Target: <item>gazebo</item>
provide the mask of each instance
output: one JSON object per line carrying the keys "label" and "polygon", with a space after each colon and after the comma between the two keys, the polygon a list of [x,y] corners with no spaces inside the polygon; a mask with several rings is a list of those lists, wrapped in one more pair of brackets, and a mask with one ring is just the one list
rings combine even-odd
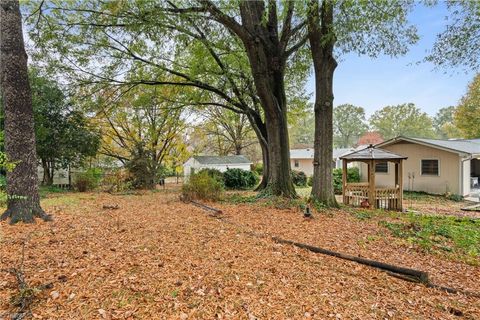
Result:
{"label": "gazebo", "polygon": [[[402,210],[403,190],[403,162],[407,157],[393,153],[384,149],[376,148],[372,145],[368,147],[339,157],[343,162],[343,178],[342,182],[343,198],[343,204],[373,208],[381,208],[389,210]],[[375,178],[375,172],[376,164],[390,162],[395,164],[395,179],[394,186],[388,187],[376,187]],[[352,162],[362,162],[367,164],[368,168],[368,182],[350,183],[347,180],[347,165]]]}

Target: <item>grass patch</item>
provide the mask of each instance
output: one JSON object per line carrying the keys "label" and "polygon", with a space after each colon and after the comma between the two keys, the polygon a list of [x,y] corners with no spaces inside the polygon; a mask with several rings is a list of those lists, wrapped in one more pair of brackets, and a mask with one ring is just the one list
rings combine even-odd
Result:
{"label": "grass patch", "polygon": [[379,224],[389,230],[393,236],[405,239],[409,242],[417,245],[423,249],[429,251],[449,252],[460,259],[472,264],[478,264],[480,255],[480,220],[452,217],[426,216],[411,214],[407,214],[398,217],[397,221],[379,221]]}

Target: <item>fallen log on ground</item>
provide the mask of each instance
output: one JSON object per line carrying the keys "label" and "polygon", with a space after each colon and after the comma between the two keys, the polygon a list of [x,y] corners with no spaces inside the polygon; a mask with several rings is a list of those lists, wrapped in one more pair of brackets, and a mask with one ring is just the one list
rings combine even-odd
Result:
{"label": "fallen log on ground", "polygon": [[190,204],[191,203],[196,206],[208,211],[211,211],[217,214],[221,214],[222,212],[223,211],[212,207],[210,207],[199,202],[192,200],[190,200]]}
{"label": "fallen log on ground", "polygon": [[287,244],[291,245],[314,252],[332,256],[366,265],[387,271],[404,276],[408,277],[411,281],[424,283],[425,284],[429,283],[428,273],[421,271],[417,270],[393,265],[377,261],[355,256],[350,255],[322,248],[309,245],[289,240],[282,239],[274,236],[270,238],[278,243]]}
{"label": "fallen log on ground", "polygon": [[[437,285],[432,283],[429,278],[428,273],[423,271],[413,269],[389,264],[369,259],[354,256],[297,242],[263,234],[252,231],[248,231],[247,234],[257,237],[264,238],[269,238],[278,243],[291,245],[317,253],[328,255],[376,268],[386,272],[387,274],[406,281],[421,283],[427,287],[437,289],[454,294],[463,294],[476,297],[480,297],[479,293]],[[212,211],[218,213],[222,213],[222,210],[207,206],[198,202],[190,201],[193,204],[205,210]],[[223,220],[223,222],[238,226],[243,226],[229,221]]]}

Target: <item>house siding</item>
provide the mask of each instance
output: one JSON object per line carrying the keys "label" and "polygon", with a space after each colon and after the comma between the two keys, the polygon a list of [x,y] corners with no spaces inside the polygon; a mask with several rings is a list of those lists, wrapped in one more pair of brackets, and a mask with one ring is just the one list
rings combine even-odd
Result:
{"label": "house siding", "polygon": [[[462,190],[461,158],[458,154],[422,145],[401,141],[381,148],[408,157],[403,164],[403,172],[404,190],[422,191],[434,194],[443,194],[447,192],[465,195],[471,190]],[[421,175],[421,159],[439,159],[439,176],[431,176]],[[390,186],[394,185],[395,168],[393,163],[389,163],[389,169],[388,173],[376,174],[375,177],[377,186]],[[362,179],[365,179],[367,170],[366,165],[362,165]],[[408,179],[409,174],[415,176],[415,179]]]}
{"label": "house siding", "polygon": [[[312,176],[313,174],[313,159],[291,159],[291,169],[296,171],[300,171],[304,172],[307,176]],[[297,167],[295,167],[295,161],[298,161],[299,166]]]}

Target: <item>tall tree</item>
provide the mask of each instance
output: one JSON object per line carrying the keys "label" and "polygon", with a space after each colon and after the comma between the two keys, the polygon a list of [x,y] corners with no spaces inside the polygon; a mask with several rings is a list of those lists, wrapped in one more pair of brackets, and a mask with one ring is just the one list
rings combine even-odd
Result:
{"label": "tall tree", "polygon": [[100,153],[115,158],[126,166],[133,175],[135,186],[141,188],[154,188],[157,183],[164,165],[171,152],[183,143],[181,133],[185,128],[185,124],[182,114],[183,110],[182,106],[174,106],[168,98],[178,93],[173,87],[166,87],[160,88],[143,86],[139,86],[129,92],[118,97],[115,108],[106,108],[102,100],[107,93],[98,94],[97,123],[101,127],[102,141]]}
{"label": "tall tree", "polygon": [[37,155],[43,168],[43,179],[42,183],[46,185],[52,185],[55,171],[61,168],[65,169],[69,167],[73,167],[81,165],[86,157],[91,157],[95,156],[99,146],[99,136],[97,132],[91,128],[84,114],[70,103],[62,90],[55,82],[40,74],[39,70],[33,68],[29,74],[31,84],[35,124],[36,144]]}
{"label": "tall tree", "polygon": [[37,217],[47,220],[51,219],[40,206],[40,199],[38,191],[37,162],[35,148],[35,134],[31,92],[28,77],[27,56],[24,45],[21,16],[18,0],[5,0],[0,3],[0,70],[2,97],[5,114],[5,150],[9,160],[17,163],[13,171],[7,171],[7,210],[2,214],[1,219],[10,219],[10,223],[23,222],[31,223]]}
{"label": "tall tree", "polygon": [[368,129],[368,125],[366,123],[365,112],[364,108],[355,106],[350,104],[343,104],[334,108],[333,113],[334,139],[334,145],[341,148],[351,147],[358,141],[359,137],[363,135]]}
{"label": "tall tree", "polygon": [[397,56],[406,53],[409,45],[417,41],[416,29],[408,24],[407,15],[413,6],[413,1],[353,1],[309,0],[307,17],[310,48],[314,66],[316,95],[315,102],[315,137],[314,170],[313,184],[311,197],[315,200],[327,205],[336,205],[332,183],[333,133],[333,77],[337,62],[334,55],[350,52],[355,52],[373,57],[377,56],[382,53],[392,56]]}
{"label": "tall tree", "polygon": [[463,96],[458,107],[456,112],[454,116],[454,121],[455,125],[459,128],[465,138],[480,138],[480,74],[477,74],[473,80],[469,85],[467,93]]}
{"label": "tall tree", "polygon": [[428,115],[412,103],[411,103],[394,106],[387,106],[375,112],[370,118],[370,124],[373,129],[379,132],[384,139],[390,139],[400,135],[414,137],[427,138],[431,138],[435,137],[432,120]]}
{"label": "tall tree", "polygon": [[[285,117],[287,101],[285,94],[285,69],[296,65],[296,52],[306,42],[302,35],[303,23],[295,24],[293,0],[283,7],[285,19],[278,21],[276,4],[271,1],[268,6],[269,20],[268,27],[263,24],[262,15],[267,12],[264,2],[220,3],[221,9],[209,1],[177,1],[132,3],[117,0],[106,3],[82,1],[70,3],[60,3],[52,1],[36,1],[29,8],[41,16],[32,15],[31,37],[42,50],[57,53],[56,57],[64,57],[62,67],[65,74],[71,74],[81,70],[83,83],[123,86],[126,91],[130,86],[142,83],[153,85],[173,85],[190,86],[216,96],[215,100],[202,100],[195,103],[199,105],[217,105],[247,115],[262,147],[265,166],[263,183],[269,182],[273,193],[292,197],[295,192],[288,173],[288,141]],[[293,78],[305,75],[308,69],[304,67],[297,70]],[[136,76],[127,79],[122,76],[127,68]],[[187,51],[197,57],[186,62],[184,58]],[[243,14],[247,22],[239,22],[232,18]],[[264,56],[260,62],[255,55],[255,47],[260,48],[259,54]],[[265,112],[266,108],[274,108],[272,113]],[[252,60],[257,69],[252,73]],[[166,81],[164,75],[174,76]],[[300,63],[306,65],[305,60],[299,59]],[[267,47],[260,42],[268,41]],[[265,70],[257,70],[260,65]],[[260,32],[254,35],[254,29]],[[276,108],[277,99],[280,107]],[[275,146],[269,147],[271,141]],[[270,127],[270,135],[266,127]]]}
{"label": "tall tree", "polygon": [[448,0],[447,5],[449,13],[447,17],[447,25],[444,31],[438,34],[432,50],[425,59],[441,67],[462,67],[468,70],[480,70],[480,1],[475,0],[467,1]]}
{"label": "tall tree", "polygon": [[455,126],[454,121],[454,116],[456,111],[456,107],[452,106],[442,108],[438,111],[433,119],[433,124],[435,131],[436,136],[441,139],[460,138],[462,134],[459,129]]}
{"label": "tall tree", "polygon": [[210,142],[210,150],[219,155],[239,155],[244,154],[245,149],[253,145],[258,143],[253,130],[250,125],[248,118],[245,114],[240,114],[218,107],[212,107],[202,111],[202,116],[204,119],[199,128],[204,131],[206,137]]}

